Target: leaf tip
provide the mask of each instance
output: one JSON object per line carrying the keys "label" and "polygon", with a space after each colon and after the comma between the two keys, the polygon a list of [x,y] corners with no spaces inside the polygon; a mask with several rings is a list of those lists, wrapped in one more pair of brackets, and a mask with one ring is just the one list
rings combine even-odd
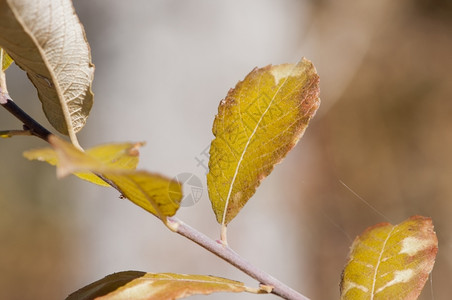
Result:
{"label": "leaf tip", "polygon": [[129,148],[127,152],[129,156],[138,157],[140,154],[139,149],[146,144],[144,143],[146,142],[138,142],[134,144]]}

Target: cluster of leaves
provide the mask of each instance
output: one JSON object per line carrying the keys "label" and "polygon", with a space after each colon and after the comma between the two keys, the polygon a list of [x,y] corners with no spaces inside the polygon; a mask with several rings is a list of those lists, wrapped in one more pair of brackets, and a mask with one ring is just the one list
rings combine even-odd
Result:
{"label": "cluster of leaves", "polygon": [[[13,61],[25,71],[36,88],[45,113],[52,126],[59,132],[70,137],[71,143],[52,135],[42,137],[53,147],[24,152],[28,159],[45,161],[56,166],[58,177],[72,174],[96,184],[115,188],[127,199],[159,218],[167,227],[176,232],[180,224],[169,219],[177,213],[182,197],[181,184],[165,176],[137,169],[140,143],[124,143],[101,145],[85,151],[78,143],[76,135],[84,126],[93,102],[91,87],[94,68],[91,62],[89,48],[83,29],[69,0],[60,1],[0,0],[0,50],[2,65],[1,75]],[[226,228],[252,196],[261,182],[298,142],[319,106],[319,78],[311,61],[303,59],[296,64],[285,64],[254,69],[228,93],[225,99],[221,101],[213,126],[214,139],[211,144],[209,167],[207,178],[209,197],[217,220],[221,227],[221,244],[228,250]],[[396,226],[384,223],[369,228],[354,241],[341,281],[341,299],[389,299],[414,299],[418,297],[433,267],[437,249],[437,241],[431,220],[425,217],[415,216]],[[72,294],[68,299],[120,299],[125,295],[138,299],[174,299],[196,294],[208,294],[214,292],[272,292],[284,296],[275,286],[262,286],[257,289],[246,287],[242,283],[212,276],[172,274],[167,273],[157,274],[133,271],[128,271],[110,275]],[[0,83],[1,104],[7,106],[11,101],[6,89],[6,83],[4,79]],[[26,123],[30,135],[37,134]],[[13,136],[13,131],[2,136]],[[298,298],[307,299],[298,293]]]}

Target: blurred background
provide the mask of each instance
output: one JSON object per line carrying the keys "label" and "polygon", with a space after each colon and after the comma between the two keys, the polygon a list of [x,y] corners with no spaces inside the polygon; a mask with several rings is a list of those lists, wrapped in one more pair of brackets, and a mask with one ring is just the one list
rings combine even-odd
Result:
{"label": "blurred background", "polygon": [[[85,148],[107,142],[146,141],[147,145],[142,149],[140,167],[172,177],[188,171],[202,180],[203,196],[195,205],[181,208],[178,217],[213,238],[219,238],[219,231],[207,195],[204,164],[208,162],[204,154],[212,138],[211,127],[219,102],[233,86],[255,67],[297,61],[303,56],[313,61],[321,77],[321,107],[300,143],[261,185],[257,192],[229,227],[229,245],[253,263],[312,299],[338,299],[340,275],[353,239],[367,227],[382,222],[399,223],[413,215],[432,216],[439,241],[439,251],[433,273],[419,299],[449,299],[452,292],[450,281],[452,270],[452,133],[452,2],[448,0],[382,1],[211,1],[139,0],[131,1],[75,0],[74,5],[85,28],[96,67],[94,86],[95,103],[87,125],[78,137]],[[242,281],[253,287],[256,282],[201,248],[164,228],[156,218],[119,196],[114,190],[98,187],[74,178],[56,180],[54,168],[43,163],[26,161],[21,155],[24,150],[48,146],[37,138],[17,137],[0,141],[0,299],[63,299],[72,292],[113,272],[133,270],[217,275]],[[23,72],[14,66],[8,70],[7,77],[10,94],[20,106],[47,127],[36,93]],[[278,297],[244,294],[214,294],[211,299],[274,299]],[[4,110],[0,112],[0,129],[18,129],[22,125]]]}

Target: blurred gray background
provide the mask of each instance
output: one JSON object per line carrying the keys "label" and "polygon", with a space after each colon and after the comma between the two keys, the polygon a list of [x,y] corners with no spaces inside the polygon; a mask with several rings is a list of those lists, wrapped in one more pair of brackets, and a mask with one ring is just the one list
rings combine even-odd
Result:
{"label": "blurred gray background", "polygon": [[[74,5],[85,28],[96,67],[94,86],[95,104],[86,127],[78,137],[85,148],[107,142],[146,141],[147,145],[142,149],[140,167],[170,176],[190,171],[202,180],[205,193],[196,205],[179,209],[178,217],[215,239],[220,235],[205,189],[205,169],[198,163],[212,138],[211,127],[219,102],[233,86],[255,67],[297,61],[303,56],[313,61],[321,77],[321,107],[300,143],[261,185],[257,192],[229,227],[229,245],[253,263],[312,299],[338,299],[339,280],[352,240],[367,227],[388,220],[395,224],[417,214],[432,217],[439,240],[439,252],[433,273],[420,299],[449,299],[452,289],[450,278],[452,274],[452,204],[452,117],[452,3],[446,0],[383,1],[206,1],[186,0],[137,1],[75,0]],[[243,281],[250,286],[257,286],[256,282],[201,248],[166,229],[158,220],[130,202],[120,199],[114,190],[95,186],[72,177],[57,181],[54,168],[43,163],[25,161],[22,151],[47,145],[35,138],[17,137],[0,141],[0,299],[63,299],[78,288],[114,272],[132,270],[216,275]],[[14,66],[6,73],[10,94],[20,106],[47,127],[36,93],[23,72]],[[214,294],[211,299],[274,299],[278,297],[244,294]],[[0,129],[17,129],[22,125],[4,110],[0,112]],[[361,200],[341,183],[348,186],[370,205]]]}

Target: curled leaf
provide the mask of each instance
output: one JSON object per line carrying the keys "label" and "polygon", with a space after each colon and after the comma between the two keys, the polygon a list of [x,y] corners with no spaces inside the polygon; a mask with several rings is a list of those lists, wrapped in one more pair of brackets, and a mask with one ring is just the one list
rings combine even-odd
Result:
{"label": "curled leaf", "polygon": [[57,1],[49,0],[5,0],[0,2],[0,47],[4,48],[13,59],[17,65],[26,71],[28,76],[38,91],[38,95],[47,118],[54,128],[60,132],[70,136],[73,143],[78,145],[75,135],[85,124],[93,102],[93,95],[91,91],[91,84],[93,79],[94,67],[91,62],[90,51],[83,28],[76,15],[71,0],[61,0]]}
{"label": "curled leaf", "polygon": [[438,249],[438,241],[430,218],[419,216],[414,216],[396,226],[388,223],[382,223],[368,228],[359,236],[355,240],[352,245],[347,264],[343,272],[340,288],[341,292],[341,299],[417,299],[423,288],[430,272],[432,271]]}
{"label": "curled leaf", "polygon": [[202,275],[192,275],[168,273],[146,273],[134,271],[127,271],[113,274],[91,284],[70,295],[66,300],[89,300],[93,299],[102,300],[130,299],[139,300],[148,300],[155,299],[164,300],[185,298],[195,294],[205,295],[217,292],[243,292],[248,290],[243,283],[219,277]]}
{"label": "curled leaf", "polygon": [[28,151],[24,153],[24,157],[48,162],[49,164],[57,166],[57,176],[62,177],[72,173],[81,178],[100,185],[108,185],[98,175],[105,179],[121,192],[124,197],[160,218],[174,215],[179,208],[182,197],[182,189],[179,183],[163,176],[151,172],[135,170],[138,160],[138,149],[143,143],[130,144],[126,143],[101,145],[83,152],[79,150],[71,144],[51,135],[48,140],[54,149],[48,148]]}
{"label": "curled leaf", "polygon": [[[81,160],[87,160],[86,163],[90,169],[95,163],[98,167],[105,166],[112,168],[122,170],[135,170],[139,161],[139,148],[145,144],[141,142],[137,143],[124,143],[100,145],[87,150],[86,150],[85,154],[80,155],[80,150],[73,151],[73,147],[71,145],[52,137],[54,143],[58,143],[57,147],[66,149],[61,154],[63,159],[70,160],[76,158],[79,169]],[[37,149],[24,152],[24,156],[30,160],[34,160],[45,161],[52,165],[57,166],[58,162],[58,156],[54,149],[50,148],[44,148],[42,149]],[[110,186],[110,185],[91,172],[74,172],[70,169],[65,169],[60,166],[57,170],[60,172],[59,175],[64,176],[72,173],[80,178],[102,186]],[[68,163],[65,165],[69,166],[72,164]],[[66,152],[72,155],[65,155]]]}
{"label": "curled leaf", "polygon": [[310,120],[314,115],[320,103],[319,94],[319,78],[312,63],[303,58],[297,65],[285,64],[255,69],[247,75],[245,79],[237,84],[235,88],[230,90],[226,98],[221,101],[213,126],[213,133],[215,137],[211,144],[209,166],[209,171],[207,178],[209,196],[218,222],[225,226],[232,220],[255,192],[260,183],[286,155],[296,144],[303,134]]}

